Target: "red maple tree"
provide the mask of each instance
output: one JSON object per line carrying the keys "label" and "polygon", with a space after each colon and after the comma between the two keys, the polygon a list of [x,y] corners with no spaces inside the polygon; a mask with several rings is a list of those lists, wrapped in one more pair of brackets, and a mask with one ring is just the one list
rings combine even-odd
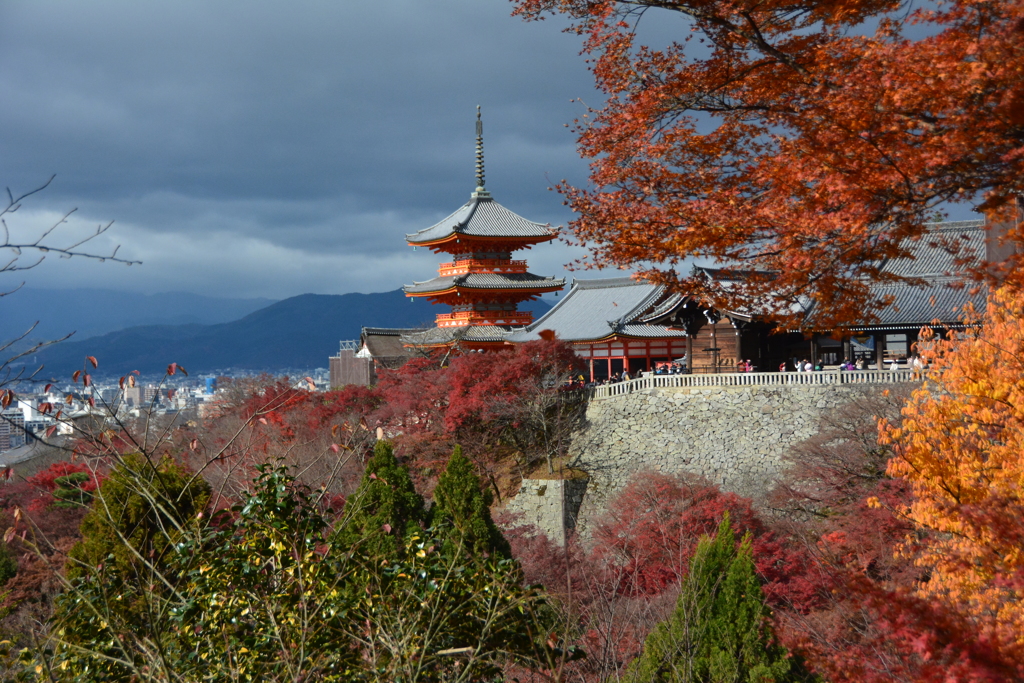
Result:
{"label": "red maple tree", "polygon": [[[982,202],[986,210],[1002,206],[1024,192],[1024,1],[1000,0],[982,3],[941,0],[916,8],[894,0],[836,0],[829,3],[783,0],[515,0],[516,13],[534,19],[551,12],[569,15],[574,31],[587,36],[584,49],[606,103],[578,124],[580,152],[591,161],[590,188],[559,186],[578,217],[571,224],[577,240],[590,248],[589,265],[632,267],[644,278],[706,292],[727,308],[754,301],[781,320],[798,316],[793,305],[813,301],[814,323],[825,329],[864,319],[884,303],[873,298],[870,281],[893,277],[880,271],[883,260],[907,255],[911,239],[922,236],[944,202]],[[744,276],[730,288],[716,288],[677,269],[690,257],[712,258]],[[671,13],[689,24],[676,41],[666,46],[644,46],[639,35],[658,14]],[[1024,242],[1024,234],[1015,231],[1009,237]]]}
{"label": "red maple tree", "polygon": [[419,459],[437,441],[445,445],[437,451],[439,457],[446,457],[457,442],[480,464],[481,459],[512,459],[525,466],[543,458],[551,465],[554,458],[565,455],[573,429],[585,403],[572,389],[570,381],[581,369],[581,360],[568,345],[553,338],[520,344],[489,353],[471,353],[455,356],[445,368],[433,358],[416,359],[407,363],[400,369],[382,374],[380,387],[385,403],[375,417],[384,428],[396,434],[396,453],[410,439],[414,440]]}

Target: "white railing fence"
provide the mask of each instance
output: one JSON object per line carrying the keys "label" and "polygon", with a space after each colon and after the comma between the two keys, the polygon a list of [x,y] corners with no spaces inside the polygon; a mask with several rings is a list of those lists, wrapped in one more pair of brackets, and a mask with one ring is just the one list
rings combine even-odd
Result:
{"label": "white railing fence", "polygon": [[890,384],[920,381],[923,373],[913,370],[854,370],[850,371],[735,373],[707,374],[651,375],[616,383],[594,387],[592,399],[600,399],[629,394],[648,389],[730,386],[774,386],[860,384]]}

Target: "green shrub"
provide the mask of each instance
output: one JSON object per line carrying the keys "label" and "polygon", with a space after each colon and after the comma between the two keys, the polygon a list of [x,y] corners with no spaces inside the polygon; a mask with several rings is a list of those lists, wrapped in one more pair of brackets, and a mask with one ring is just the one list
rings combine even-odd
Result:
{"label": "green shrub", "polygon": [[4,586],[7,582],[17,574],[18,570],[18,565],[16,557],[7,544],[0,542],[0,587]]}

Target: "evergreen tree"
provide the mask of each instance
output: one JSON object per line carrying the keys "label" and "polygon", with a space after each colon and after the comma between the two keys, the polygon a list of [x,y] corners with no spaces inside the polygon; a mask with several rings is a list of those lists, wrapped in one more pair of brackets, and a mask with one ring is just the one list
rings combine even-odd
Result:
{"label": "evergreen tree", "polygon": [[737,547],[727,512],[714,538],[706,537],[701,540],[695,553],[675,611],[669,619],[658,625],[645,642],[644,651],[630,666],[625,680],[646,683],[777,683],[805,680],[806,676],[789,658],[785,649],[775,643],[767,608],[752,558],[749,535]]}
{"label": "evergreen tree", "polygon": [[210,500],[210,486],[200,477],[196,476],[166,456],[156,463],[140,454],[128,454],[100,486],[91,507],[81,524],[82,540],[71,549],[66,570],[68,579],[73,580],[95,572],[101,567],[109,579],[116,575],[125,580],[137,579],[148,583],[182,527],[193,524]]}
{"label": "evergreen tree", "polygon": [[373,455],[367,463],[362,480],[358,488],[346,502],[344,518],[333,540],[343,546],[352,547],[358,545],[362,553],[369,557],[394,558],[401,555],[405,537],[419,530],[424,517],[423,499],[415,490],[407,469],[396,461],[390,442],[377,441]]}
{"label": "evergreen tree", "polygon": [[511,550],[508,543],[492,520],[489,508],[492,498],[489,490],[482,490],[479,478],[475,473],[473,464],[463,455],[460,446],[456,446],[444,472],[440,476],[434,492],[435,505],[432,511],[432,526],[447,537],[445,545],[460,544],[472,555],[498,555],[503,558],[511,558]]}
{"label": "evergreen tree", "polygon": [[92,478],[89,472],[74,472],[67,475],[55,478],[53,483],[57,486],[52,495],[56,500],[53,507],[64,508],[75,508],[88,505],[92,499],[92,493],[84,488]]}
{"label": "evergreen tree", "polygon": [[52,631],[69,657],[64,665],[74,680],[129,681],[137,673],[131,663],[139,655],[124,648],[127,635],[140,642],[161,643],[171,635],[166,606],[183,580],[183,572],[172,567],[171,559],[175,545],[195,533],[201,525],[199,513],[204,512],[210,500],[210,487],[205,481],[167,457],[155,462],[140,454],[126,454],[95,493],[90,510],[81,523],[82,539],[71,549],[66,566],[68,589],[56,600]]}

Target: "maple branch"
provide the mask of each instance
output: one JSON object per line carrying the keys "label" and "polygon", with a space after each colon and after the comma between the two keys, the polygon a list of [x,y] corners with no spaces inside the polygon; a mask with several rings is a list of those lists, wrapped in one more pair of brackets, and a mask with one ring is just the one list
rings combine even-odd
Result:
{"label": "maple branch", "polygon": [[[18,211],[22,206],[23,201],[49,187],[56,175],[52,175],[46,182],[31,190],[15,196],[9,187],[5,188],[8,199],[6,206],[0,206],[0,224],[3,230],[3,237],[0,243],[0,250],[7,250],[11,255],[10,259],[4,263],[0,263],[0,273],[30,270],[39,265],[49,253],[57,254],[62,258],[76,257],[96,260],[103,262],[107,260],[128,265],[138,264],[142,262],[117,256],[120,246],[116,245],[110,253],[104,254],[81,250],[80,247],[107,232],[114,222],[98,225],[95,231],[78,240],[64,246],[55,246],[44,243],[61,225],[66,224],[70,216],[77,211],[77,207],[68,211],[33,240],[27,241],[12,240],[6,217]],[[25,251],[34,252],[39,256],[34,261],[27,263],[20,262]],[[19,289],[20,285],[12,290],[0,291],[0,297],[10,294]]]}
{"label": "maple branch", "polygon": [[[770,55],[803,76],[810,76],[810,72],[793,57],[780,50],[766,40],[758,25],[749,12],[738,13],[747,23],[749,30],[745,30],[715,13],[689,7],[684,4],[670,0],[617,0],[619,4],[648,9],[653,7],[677,12],[720,28],[727,33],[740,37],[759,48],[762,53]],[[717,45],[724,47],[711,32],[703,31]],[[806,13],[806,9],[798,11],[794,10],[795,15]]]}

